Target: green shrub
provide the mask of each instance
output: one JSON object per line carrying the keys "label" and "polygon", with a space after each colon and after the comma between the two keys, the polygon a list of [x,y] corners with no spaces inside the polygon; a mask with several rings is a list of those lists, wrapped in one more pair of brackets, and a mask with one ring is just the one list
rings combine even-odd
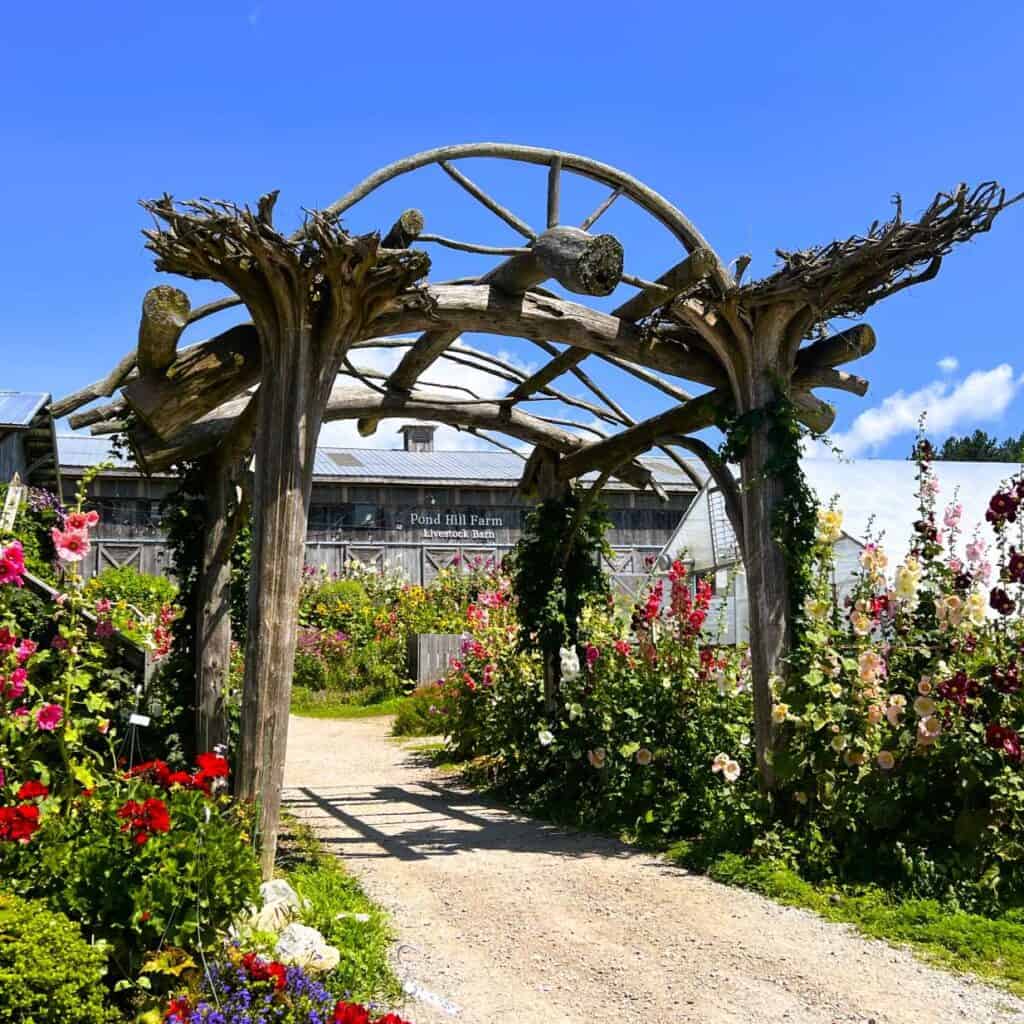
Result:
{"label": "green shrub", "polygon": [[[129,975],[140,966],[142,955],[164,943],[189,949],[210,948],[219,943],[219,935],[257,895],[260,876],[258,861],[247,835],[250,830],[246,808],[223,797],[208,798],[203,792],[174,782],[156,785],[152,771],[144,775],[99,786],[92,794],[44,812],[41,827],[28,844],[0,843],[0,873],[6,886],[20,895],[44,900],[55,910],[67,913],[92,934],[111,943],[118,967]],[[128,801],[140,804],[148,800],[160,801],[166,813],[165,827],[136,828]]]}
{"label": "green shrub", "polygon": [[397,736],[436,736],[445,733],[445,717],[443,711],[444,704],[441,687],[434,683],[419,686],[401,703],[392,728],[392,735]]}
{"label": "green shrub", "polygon": [[92,601],[105,598],[113,603],[124,601],[145,615],[157,615],[165,605],[173,604],[178,594],[178,587],[167,577],[144,573],[130,566],[108,567],[89,580],[85,588],[86,597]]}
{"label": "green shrub", "polygon": [[104,1024],[109,1018],[104,1008],[106,957],[103,947],[87,943],[78,927],[62,914],[52,912],[43,904],[0,892],[0,1022],[15,1024],[51,1024],[58,1021],[76,1024]]}

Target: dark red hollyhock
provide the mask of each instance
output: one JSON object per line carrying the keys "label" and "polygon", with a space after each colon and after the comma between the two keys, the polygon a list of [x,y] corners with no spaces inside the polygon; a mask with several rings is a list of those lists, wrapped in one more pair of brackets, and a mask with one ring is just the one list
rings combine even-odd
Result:
{"label": "dark red hollyhock", "polygon": [[1019,692],[1021,687],[1018,664],[1012,663],[1005,668],[993,666],[990,673],[993,686],[1002,693],[1011,694]]}
{"label": "dark red hollyhock", "polygon": [[1011,581],[1019,583],[1024,582],[1024,553],[1017,551],[1016,547],[1010,547],[1010,554],[1007,569]]}
{"label": "dark red hollyhock", "polygon": [[45,798],[49,793],[48,788],[40,782],[36,780],[30,780],[23,783],[17,792],[16,799],[21,800],[30,800],[38,798]]}
{"label": "dark red hollyhock", "polygon": [[938,532],[934,523],[930,520],[918,520],[913,525],[914,530],[924,539],[933,543],[937,542],[938,536]]}
{"label": "dark red hollyhock", "polygon": [[332,1018],[333,1024],[370,1024],[370,1016],[366,1008],[360,1005],[340,1001],[336,1004]]}
{"label": "dark red hollyhock", "polygon": [[1011,728],[992,721],[986,728],[985,739],[988,746],[1005,754],[1009,760],[1019,764],[1022,754],[1021,741],[1017,732]]}
{"label": "dark red hollyhock", "polygon": [[991,590],[990,595],[990,606],[1001,615],[1008,616],[1012,614],[1015,608],[1015,603],[1004,588],[996,587]]}
{"label": "dark red hollyhock", "polygon": [[990,500],[985,519],[994,526],[999,527],[1016,521],[1016,516],[1020,500],[1019,496],[1015,492],[1007,491],[999,491],[994,494]]}
{"label": "dark red hollyhock", "polygon": [[978,691],[978,686],[977,682],[969,678],[964,670],[959,670],[951,679],[941,682],[936,689],[940,697],[954,702],[962,708],[966,706],[967,699],[976,696]]}

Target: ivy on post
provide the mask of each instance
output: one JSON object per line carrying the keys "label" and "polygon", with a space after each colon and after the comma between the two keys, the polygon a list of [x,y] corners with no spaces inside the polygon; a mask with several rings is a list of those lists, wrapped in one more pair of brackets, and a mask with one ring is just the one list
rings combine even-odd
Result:
{"label": "ivy on post", "polygon": [[380,250],[378,235],[349,236],[332,217],[312,212],[298,238],[288,239],[273,227],[276,192],[262,197],[256,210],[227,203],[196,201],[177,205],[169,195],[143,204],[159,224],[146,234],[159,270],[225,283],[245,303],[258,333],[261,359],[255,437],[254,527],[250,602],[238,775],[239,796],[260,803],[259,831],[264,874],[269,877],[273,869],[281,801],[299,592],[315,447],[327,402],[345,354],[379,306],[422,277],[430,263],[423,254],[402,250]]}

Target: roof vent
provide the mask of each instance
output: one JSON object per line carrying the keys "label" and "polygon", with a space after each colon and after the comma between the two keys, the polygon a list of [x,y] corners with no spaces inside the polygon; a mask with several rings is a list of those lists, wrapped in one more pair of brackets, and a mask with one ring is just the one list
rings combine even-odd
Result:
{"label": "roof vent", "polygon": [[404,450],[408,452],[434,452],[434,440],[435,426],[422,424],[408,424],[401,427],[398,432],[404,435]]}

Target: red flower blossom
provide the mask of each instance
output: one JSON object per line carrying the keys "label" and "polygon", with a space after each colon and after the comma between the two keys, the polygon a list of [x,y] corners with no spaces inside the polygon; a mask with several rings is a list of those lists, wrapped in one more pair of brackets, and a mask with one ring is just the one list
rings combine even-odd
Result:
{"label": "red flower blossom", "polygon": [[34,804],[23,804],[13,807],[0,807],[0,840],[6,840],[26,843],[38,829],[40,812],[38,806]]}
{"label": "red flower blossom", "polygon": [[167,786],[167,780],[171,773],[168,765],[163,761],[158,759],[141,763],[128,771],[125,775],[130,778],[135,777],[147,777],[151,781],[163,786]]}
{"label": "red flower blossom", "polygon": [[143,802],[131,800],[122,805],[117,812],[117,816],[125,820],[121,827],[122,831],[132,831],[132,842],[141,847],[148,841],[152,833],[165,833],[170,830],[171,824],[168,810],[163,801],[157,798],[148,798]]}
{"label": "red flower blossom", "polygon": [[392,1013],[389,1013],[377,1019],[376,1024],[409,1024],[409,1022]]}
{"label": "red flower blossom", "polygon": [[275,990],[279,991],[284,988],[287,980],[286,975],[286,969],[284,965],[275,961],[267,962],[256,953],[250,952],[242,956],[242,964],[253,981],[270,981],[274,986]]}
{"label": "red flower blossom", "polygon": [[1021,740],[1017,732],[1009,727],[993,722],[986,727],[985,739],[988,746],[1005,754],[1009,760],[1019,764],[1022,756]]}
{"label": "red flower blossom", "polygon": [[215,753],[202,753],[196,756],[196,763],[202,776],[210,779],[223,778],[229,776],[230,768],[227,759]]}
{"label": "red flower blossom", "polygon": [[989,603],[991,607],[1001,615],[1008,616],[1012,614],[1016,606],[1013,600],[1004,588],[996,587],[991,590]]}
{"label": "red flower blossom", "polygon": [[1010,551],[1010,556],[1008,560],[1007,571],[1011,581],[1019,583],[1024,582],[1024,553],[1020,552],[1015,548],[1011,546]]}
{"label": "red flower blossom", "polygon": [[164,1015],[164,1021],[168,1024],[186,1024],[187,1020],[191,1013],[191,1007],[189,1001],[183,997],[172,999]]}
{"label": "red flower blossom", "polygon": [[16,795],[16,799],[21,800],[30,800],[38,798],[45,798],[49,793],[48,788],[40,782],[36,780],[30,780],[23,783]]}
{"label": "red flower blossom", "polygon": [[334,1024],[370,1024],[370,1018],[369,1013],[365,1007],[358,1004],[352,1004],[340,1000],[335,1007],[332,1020]]}

